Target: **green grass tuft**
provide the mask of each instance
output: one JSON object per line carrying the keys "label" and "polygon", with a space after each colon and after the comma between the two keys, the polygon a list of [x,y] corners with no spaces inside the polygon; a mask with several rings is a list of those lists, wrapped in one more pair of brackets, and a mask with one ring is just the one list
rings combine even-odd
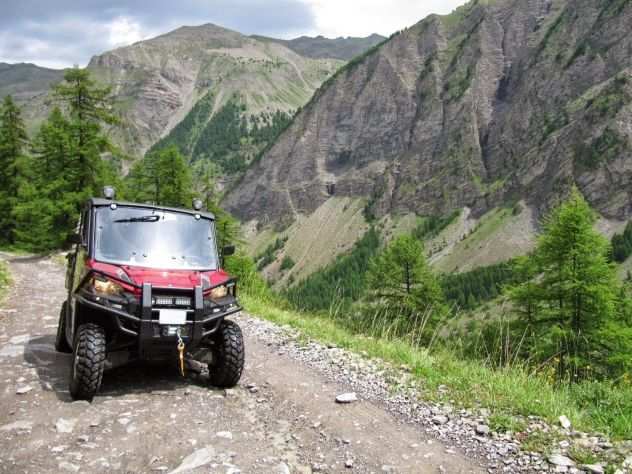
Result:
{"label": "green grass tuft", "polygon": [[11,281],[8,268],[5,262],[0,261],[0,302],[1,304],[7,292],[10,285]]}

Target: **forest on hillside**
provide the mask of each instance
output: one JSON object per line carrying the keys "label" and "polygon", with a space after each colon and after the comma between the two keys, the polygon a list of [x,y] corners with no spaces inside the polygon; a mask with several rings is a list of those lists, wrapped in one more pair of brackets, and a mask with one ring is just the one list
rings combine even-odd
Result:
{"label": "forest on hillside", "polygon": [[197,103],[189,114],[165,137],[156,143],[150,150],[150,154],[175,145],[180,152],[192,162],[204,161],[215,164],[223,175],[235,175],[245,171],[249,164],[260,156],[289,124],[292,115],[281,111],[248,114],[246,107],[238,96],[231,97],[214,115],[212,111],[217,97],[210,91]]}

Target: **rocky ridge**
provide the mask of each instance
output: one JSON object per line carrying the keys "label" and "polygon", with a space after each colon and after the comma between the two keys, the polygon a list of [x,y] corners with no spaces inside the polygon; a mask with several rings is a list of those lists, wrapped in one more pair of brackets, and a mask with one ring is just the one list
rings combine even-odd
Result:
{"label": "rocky ridge", "polygon": [[250,114],[280,111],[287,112],[296,110],[307,102],[321,83],[343,63],[337,60],[304,58],[278,43],[265,43],[212,24],[193,27],[185,26],[166,34],[96,56],[90,62],[88,67],[100,81],[113,87],[114,97],[125,126],[113,131],[117,142],[133,156],[140,156],[182,120],[198,101],[210,91],[213,95],[212,115],[237,94]]}
{"label": "rocky ridge", "polygon": [[620,0],[605,2],[597,0],[501,0],[493,2],[473,1],[448,16],[433,15],[397,35],[374,52],[351,62],[320,90],[271,149],[227,196],[224,205],[243,220],[284,228],[302,215],[309,215],[333,195],[366,199],[369,212],[376,216],[411,212],[420,215],[444,215],[457,208],[470,207],[475,216],[523,197],[540,214],[576,183],[597,211],[607,218],[624,219],[632,215],[632,144],[632,39],[627,28],[632,21],[632,1]]}

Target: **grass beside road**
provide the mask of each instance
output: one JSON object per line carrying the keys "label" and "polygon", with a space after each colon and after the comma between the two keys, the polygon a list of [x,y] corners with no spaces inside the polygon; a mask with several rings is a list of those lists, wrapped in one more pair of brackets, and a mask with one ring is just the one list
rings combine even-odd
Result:
{"label": "grass beside road", "polygon": [[6,263],[0,260],[0,303],[2,303],[11,282],[8,269]]}
{"label": "grass beside road", "polygon": [[[282,325],[287,325],[316,340],[387,361],[397,366],[404,364],[409,367],[419,383],[421,397],[427,400],[442,401],[454,400],[458,405],[465,407],[483,407],[490,410],[494,420],[505,420],[509,430],[518,423],[521,417],[536,415],[554,424],[562,414],[572,421],[575,428],[583,431],[605,433],[616,439],[632,439],[632,387],[600,382],[583,383],[567,386],[555,386],[544,376],[523,365],[516,364],[502,369],[493,368],[480,361],[460,360],[445,348],[438,348],[430,351],[422,347],[415,347],[407,341],[385,337],[376,338],[353,332],[326,316],[302,313],[281,308],[272,299],[243,294],[239,297],[246,310],[252,314]],[[546,448],[551,440],[534,438],[529,446]],[[438,390],[440,385],[448,386],[448,392]]]}

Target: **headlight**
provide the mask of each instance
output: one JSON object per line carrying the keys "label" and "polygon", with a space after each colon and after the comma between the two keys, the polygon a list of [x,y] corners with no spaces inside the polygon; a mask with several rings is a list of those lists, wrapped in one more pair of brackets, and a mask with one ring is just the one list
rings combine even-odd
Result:
{"label": "headlight", "polygon": [[228,293],[228,289],[226,286],[222,285],[211,290],[210,295],[211,299],[216,299],[225,297]]}
{"label": "headlight", "polygon": [[218,299],[223,298],[230,295],[234,297],[236,294],[236,285],[234,281],[230,281],[226,285],[222,285],[212,289],[208,295],[209,299]]}
{"label": "headlight", "polygon": [[91,278],[90,283],[95,294],[102,296],[121,296],[124,290],[120,285],[106,278],[99,275],[96,275]]}

